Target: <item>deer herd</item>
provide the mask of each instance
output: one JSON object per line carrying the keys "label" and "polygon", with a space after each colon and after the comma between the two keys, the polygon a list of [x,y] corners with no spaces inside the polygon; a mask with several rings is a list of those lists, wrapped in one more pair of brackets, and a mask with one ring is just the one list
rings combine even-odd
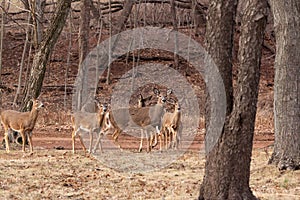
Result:
{"label": "deer herd", "polygon": [[[71,114],[72,136],[72,152],[75,153],[75,137],[79,137],[83,150],[86,151],[86,147],[83,141],[82,132],[88,132],[89,141],[88,152],[95,153],[99,148],[102,153],[101,137],[112,131],[112,137],[115,143],[118,143],[118,137],[125,128],[130,127],[134,127],[141,130],[140,139],[140,143],[138,151],[142,151],[143,144],[143,140],[147,140],[147,152],[149,152],[160,142],[159,150],[177,149],[181,138],[180,130],[181,124],[181,108],[179,102],[170,97],[172,90],[169,90],[164,94],[154,87],[153,92],[157,99],[156,105],[146,106],[146,101],[149,101],[152,97],[143,98],[142,94],[139,93],[137,106],[129,109],[127,108],[112,109],[109,105],[100,103],[94,100],[85,104],[80,111],[75,112]],[[13,131],[19,132],[22,138],[22,151],[25,152],[25,143],[27,139],[30,147],[31,155],[33,151],[32,138],[32,132],[36,123],[40,108],[44,107],[43,103],[36,99],[32,99],[32,108],[30,112],[20,112],[12,110],[5,110],[0,113],[1,123],[5,131],[4,136],[6,151],[9,154],[10,148],[9,144],[11,139],[10,133]],[[166,112],[166,103],[174,107],[174,112]],[[94,133],[96,133],[97,138],[94,146]],[[117,146],[122,149],[120,145]]]}

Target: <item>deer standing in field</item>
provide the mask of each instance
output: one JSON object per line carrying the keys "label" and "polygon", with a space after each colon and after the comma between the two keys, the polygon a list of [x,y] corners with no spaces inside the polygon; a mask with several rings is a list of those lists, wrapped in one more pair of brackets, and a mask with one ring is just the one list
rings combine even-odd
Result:
{"label": "deer standing in field", "polygon": [[[172,90],[168,90],[166,96],[162,95],[158,89],[154,88],[153,92],[158,98],[157,104],[153,106],[149,107],[133,108],[128,116],[127,109],[120,109],[114,110],[108,113],[107,118],[108,116],[111,123],[111,127],[114,128],[113,138],[116,141],[119,135],[123,129],[130,126],[134,124],[139,126],[136,127],[141,127],[141,139],[139,149],[140,152],[142,149],[143,141],[144,137],[148,138],[147,139],[147,152],[151,151],[153,138],[155,138],[156,133],[160,130],[159,128],[161,124],[161,119],[163,115],[164,111],[164,103],[166,102],[167,98],[172,92]],[[148,136],[149,132],[153,132],[149,138]],[[113,115],[117,115],[117,121],[115,118]],[[144,135],[145,132],[145,136]]]}
{"label": "deer standing in field", "polygon": [[[98,136],[99,138],[101,133],[104,117],[104,116],[107,110],[107,106],[103,104],[102,104],[97,107],[99,107],[97,113],[93,113],[85,112],[80,111],[75,113],[71,116],[71,121],[73,129],[72,136],[72,149],[74,154],[75,152],[75,138],[78,132],[84,130],[82,131],[87,131],[89,134],[90,143],[89,146],[89,151],[91,154],[93,139],[93,132],[97,131],[98,132]],[[79,135],[80,142],[84,151],[86,151],[86,149],[81,136]]]}
{"label": "deer standing in field", "polygon": [[162,124],[160,134],[160,150],[162,150],[162,144],[164,144],[166,149],[170,148],[169,147],[177,149],[179,143],[180,137],[178,133],[179,128],[180,124],[181,114],[181,108],[178,101],[176,103],[172,103],[175,105],[174,112],[166,112],[163,117],[162,122]]}
{"label": "deer standing in field", "polygon": [[33,152],[32,137],[32,132],[36,123],[38,115],[40,108],[44,107],[43,103],[37,99],[33,99],[32,101],[33,103],[32,108],[30,112],[20,112],[12,110],[5,110],[1,112],[1,122],[5,130],[5,137],[4,135],[6,146],[6,150],[9,154],[10,150],[9,143],[9,131],[14,131],[19,132],[22,138],[22,151],[25,152],[25,146],[26,136],[28,137],[28,141],[30,146],[30,150],[31,154]]}
{"label": "deer standing in field", "polygon": [[[119,135],[123,129],[130,126],[141,127],[141,138],[140,145],[138,151],[141,152],[143,144],[143,139],[147,137],[147,152],[151,151],[153,139],[155,138],[160,129],[161,121],[164,111],[164,105],[166,101],[168,96],[172,93],[172,90],[168,90],[165,96],[161,94],[158,89],[154,88],[153,92],[158,98],[157,102],[154,106],[137,108],[132,108],[128,116],[127,109],[122,109],[114,110],[108,113],[109,120],[111,123],[111,127],[115,129],[113,136],[114,140],[116,141]],[[152,133],[149,138],[148,133]],[[145,132],[145,137],[144,135]]]}

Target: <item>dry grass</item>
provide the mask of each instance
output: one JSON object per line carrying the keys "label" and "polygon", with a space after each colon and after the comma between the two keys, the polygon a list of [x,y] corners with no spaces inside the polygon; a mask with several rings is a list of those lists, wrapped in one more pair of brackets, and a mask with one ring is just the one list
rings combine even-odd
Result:
{"label": "dry grass", "polygon": [[[123,172],[118,172],[106,167],[97,160],[91,157],[86,156],[81,153],[73,155],[68,151],[48,150],[39,149],[35,152],[33,156],[27,157],[23,157],[19,151],[14,151],[10,154],[6,154],[2,149],[0,152],[0,174],[1,178],[0,183],[0,196],[5,199],[104,199],[163,199],[196,199],[198,194],[199,186],[203,177],[204,169],[204,157],[200,157],[198,152],[188,152],[166,168],[150,172],[139,173]],[[263,151],[259,150],[255,150],[253,154],[250,185],[256,196],[262,199],[300,199],[300,171],[294,171],[280,172],[273,166],[266,165],[268,159]]]}

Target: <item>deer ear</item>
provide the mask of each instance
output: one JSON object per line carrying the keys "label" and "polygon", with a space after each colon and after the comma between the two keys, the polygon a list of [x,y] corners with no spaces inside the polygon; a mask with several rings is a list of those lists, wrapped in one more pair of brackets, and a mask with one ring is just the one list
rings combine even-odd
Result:
{"label": "deer ear", "polygon": [[160,91],[156,88],[153,89],[154,94],[159,95],[160,93]]}

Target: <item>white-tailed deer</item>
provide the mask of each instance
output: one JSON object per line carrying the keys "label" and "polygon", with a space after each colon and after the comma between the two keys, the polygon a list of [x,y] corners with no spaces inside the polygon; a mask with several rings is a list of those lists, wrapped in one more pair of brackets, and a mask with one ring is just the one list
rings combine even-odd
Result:
{"label": "white-tailed deer", "polygon": [[168,149],[170,147],[177,149],[179,143],[180,137],[178,133],[179,128],[180,124],[181,112],[181,108],[178,101],[177,103],[173,103],[175,106],[174,111],[173,113],[169,112],[166,112],[163,117],[162,122],[162,124],[160,134],[160,150],[162,150],[162,145],[164,144],[166,149]]}
{"label": "white-tailed deer", "polygon": [[82,106],[81,111],[82,112],[96,113],[98,109],[98,104],[100,104],[96,101],[98,100],[92,99],[88,99],[86,103]]}
{"label": "white-tailed deer", "polygon": [[[91,154],[93,139],[93,132],[97,131],[98,133],[98,137],[100,137],[102,125],[103,124],[104,116],[107,110],[107,106],[103,104],[99,105],[98,104],[98,109],[97,113],[93,113],[85,112],[80,111],[75,113],[71,116],[71,121],[73,129],[72,136],[72,149],[74,154],[75,152],[75,136],[76,138],[78,132],[83,130],[89,133],[90,141],[89,147],[89,151]],[[84,151],[86,151],[86,149],[81,136],[79,135],[80,142]]]}
{"label": "white-tailed deer", "polygon": [[139,94],[138,99],[138,103],[137,107],[140,108],[147,106],[146,105],[146,101],[147,101],[151,100],[152,96],[150,96],[146,98],[143,97],[142,94]]}
{"label": "white-tailed deer", "polygon": [[12,110],[6,110],[1,112],[1,122],[5,130],[5,135],[6,151],[8,152],[10,151],[9,142],[9,137],[8,135],[11,130],[19,132],[22,138],[22,151],[25,152],[25,146],[26,136],[28,137],[28,141],[30,146],[30,150],[31,154],[33,152],[32,137],[32,132],[36,123],[38,115],[40,108],[44,107],[43,103],[37,99],[33,99],[32,102],[33,102],[32,109],[30,112],[20,112]]}
{"label": "white-tailed deer", "polygon": [[[128,115],[128,108],[110,111],[107,115],[109,118],[110,123],[111,121],[111,126],[114,130],[113,137],[116,142],[119,135],[124,128],[131,126],[135,124],[142,128],[141,131],[141,139],[139,149],[141,152],[143,143],[144,135],[144,130],[147,140],[147,151],[149,152],[152,147],[152,142],[156,135],[160,130],[161,120],[164,113],[164,104],[167,100],[167,96],[171,94],[173,90],[168,90],[165,96],[161,94],[159,90],[155,88],[153,91],[157,95],[158,99],[157,104],[153,106],[149,107],[134,108],[130,110],[130,115]],[[150,137],[148,137],[148,132],[152,133]],[[116,117],[112,116],[115,115]]]}

